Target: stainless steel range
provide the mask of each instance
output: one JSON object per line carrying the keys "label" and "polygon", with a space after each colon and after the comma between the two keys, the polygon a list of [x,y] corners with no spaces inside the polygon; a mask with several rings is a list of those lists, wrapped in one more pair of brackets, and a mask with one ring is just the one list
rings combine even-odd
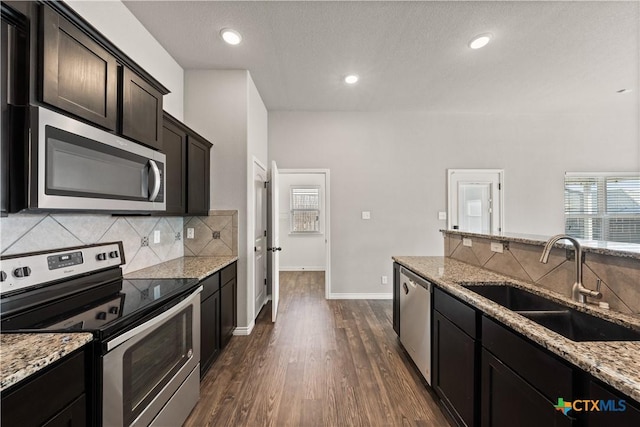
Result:
{"label": "stainless steel range", "polygon": [[93,392],[96,404],[91,424],[110,426],[166,426],[181,425],[199,399],[200,326],[200,293],[202,288],[195,279],[123,279],[121,267],[125,262],[122,243],[116,242],[42,252],[0,257],[0,323],[2,332],[88,331],[94,334],[94,369],[97,374]]}

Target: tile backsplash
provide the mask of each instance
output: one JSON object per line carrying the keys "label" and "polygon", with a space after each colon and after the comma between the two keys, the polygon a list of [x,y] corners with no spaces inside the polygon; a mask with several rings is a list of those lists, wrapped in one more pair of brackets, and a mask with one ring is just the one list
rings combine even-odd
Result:
{"label": "tile backsplash", "polygon": [[[183,233],[184,239],[184,256],[238,256],[238,214],[237,210],[215,210],[209,212],[209,216],[184,217],[184,224]],[[190,238],[190,230],[193,230],[193,238]]]}
{"label": "tile backsplash", "polygon": [[[539,262],[543,246],[509,241],[508,247],[501,253],[491,251],[491,239],[473,237],[471,247],[463,246],[462,236],[453,234],[444,234],[445,256],[501,273],[515,278],[527,281],[568,296],[575,280],[575,263],[572,250],[557,248],[552,249],[548,263],[544,264]],[[613,310],[625,313],[640,313],[640,263],[638,259],[614,256],[589,252],[584,254],[583,283],[587,288],[595,289],[598,278],[602,281],[601,288],[603,295],[602,301],[608,302]]]}
{"label": "tile backsplash", "polygon": [[184,255],[183,237],[182,233],[185,220],[181,217],[119,216],[92,214],[70,214],[66,213],[44,214],[18,213],[0,219],[0,254],[6,255],[113,241],[122,241],[124,246],[126,265],[122,268],[125,273],[152,266]]}

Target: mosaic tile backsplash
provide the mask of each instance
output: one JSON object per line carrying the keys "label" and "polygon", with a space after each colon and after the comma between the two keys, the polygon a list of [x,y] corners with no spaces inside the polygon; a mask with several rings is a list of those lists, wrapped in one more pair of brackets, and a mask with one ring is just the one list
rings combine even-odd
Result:
{"label": "mosaic tile backsplash", "polygon": [[[539,262],[543,246],[514,242],[509,242],[503,253],[492,252],[490,246],[492,239],[472,237],[472,247],[467,247],[462,244],[462,236],[453,234],[445,234],[444,239],[445,256],[536,284],[545,288],[570,296],[575,277],[575,263],[572,250],[557,248],[552,249],[547,265]],[[609,303],[611,309],[625,313],[640,313],[640,263],[638,259],[604,255],[595,253],[585,253],[585,261],[583,271],[583,283],[587,288],[595,289],[598,278],[602,281],[601,288],[603,295],[602,301]]]}
{"label": "mosaic tile backsplash", "polygon": [[184,255],[183,236],[183,218],[179,217],[120,216],[85,214],[69,214],[65,213],[43,214],[19,213],[0,219],[0,253],[5,255],[68,247],[102,242],[123,241],[126,264],[123,268],[124,273],[130,272],[155,265]]}

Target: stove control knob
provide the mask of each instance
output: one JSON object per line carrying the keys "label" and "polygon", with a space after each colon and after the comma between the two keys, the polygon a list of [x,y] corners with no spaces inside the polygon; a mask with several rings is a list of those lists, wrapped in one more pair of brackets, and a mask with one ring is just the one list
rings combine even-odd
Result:
{"label": "stove control knob", "polygon": [[103,311],[97,312],[96,319],[101,320],[105,320],[107,316],[107,313]]}
{"label": "stove control knob", "polygon": [[112,314],[118,314],[119,310],[119,307],[115,306],[113,306],[109,308],[109,313]]}
{"label": "stove control knob", "polygon": [[97,253],[96,259],[99,261],[103,261],[107,259],[107,254],[105,253],[99,253],[98,255]]}
{"label": "stove control knob", "polygon": [[109,254],[109,258],[118,258],[119,254],[118,255],[118,251],[111,251]]}
{"label": "stove control knob", "polygon": [[7,278],[7,274],[3,271],[0,271],[0,282],[4,282]]}
{"label": "stove control knob", "polygon": [[18,278],[20,278],[27,277],[31,275],[31,269],[28,267],[20,267],[16,269],[15,269],[13,273],[14,276]]}

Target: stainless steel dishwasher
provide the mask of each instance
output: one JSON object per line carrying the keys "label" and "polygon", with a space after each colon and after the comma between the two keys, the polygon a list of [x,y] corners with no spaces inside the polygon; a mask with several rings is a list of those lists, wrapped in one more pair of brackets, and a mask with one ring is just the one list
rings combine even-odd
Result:
{"label": "stainless steel dishwasher", "polygon": [[431,300],[432,284],[416,275],[403,267],[400,267],[400,340],[403,346],[410,356],[427,383],[431,385]]}

